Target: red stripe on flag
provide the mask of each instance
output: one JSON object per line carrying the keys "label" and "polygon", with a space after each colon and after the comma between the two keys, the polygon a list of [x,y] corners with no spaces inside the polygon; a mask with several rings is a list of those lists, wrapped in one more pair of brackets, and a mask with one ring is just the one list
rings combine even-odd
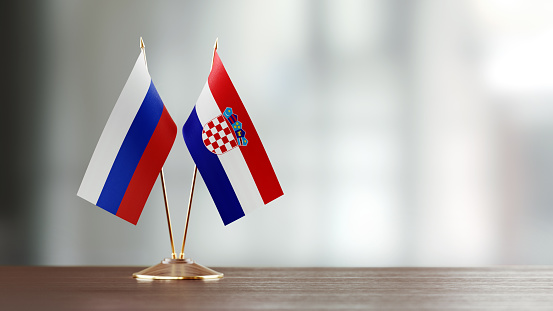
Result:
{"label": "red stripe on flag", "polygon": [[284,194],[261,141],[249,116],[222,63],[216,51],[214,52],[213,65],[208,79],[209,87],[214,98],[221,111],[228,107],[233,108],[233,113],[238,116],[238,121],[242,122],[242,127],[246,134],[248,141],[248,145],[240,148],[249,169],[264,202],[266,204]]}
{"label": "red stripe on flag", "polygon": [[177,129],[176,125],[170,116],[165,106],[158,124],[144,152],[132,177],[118,210],[116,214],[119,217],[136,225],[155,182],[176,138]]}

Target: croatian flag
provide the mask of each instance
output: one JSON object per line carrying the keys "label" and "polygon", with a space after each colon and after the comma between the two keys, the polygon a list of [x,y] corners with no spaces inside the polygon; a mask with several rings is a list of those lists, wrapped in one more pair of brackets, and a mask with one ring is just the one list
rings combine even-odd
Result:
{"label": "croatian flag", "polygon": [[284,194],[260,139],[250,118],[216,51],[214,53],[212,70],[195,106],[183,128],[183,137],[194,161],[212,197],[223,221],[226,225],[242,217],[256,208],[270,202]]}
{"label": "croatian flag", "polygon": [[136,225],[152,188],[176,138],[177,128],[162,101],[152,81],[145,63],[144,51],[142,50],[106,124],[89,164],[77,194],[84,199],[129,222]]}

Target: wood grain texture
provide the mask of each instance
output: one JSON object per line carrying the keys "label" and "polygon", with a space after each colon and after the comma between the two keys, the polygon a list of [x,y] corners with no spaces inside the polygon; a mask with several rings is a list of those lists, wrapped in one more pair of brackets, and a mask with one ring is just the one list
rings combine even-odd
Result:
{"label": "wood grain texture", "polygon": [[201,310],[327,310],[331,309],[352,310],[553,310],[553,267],[429,268],[214,268],[226,274],[224,279],[206,281],[190,280],[138,280],[131,275],[142,267],[5,267],[0,267],[0,310]]}

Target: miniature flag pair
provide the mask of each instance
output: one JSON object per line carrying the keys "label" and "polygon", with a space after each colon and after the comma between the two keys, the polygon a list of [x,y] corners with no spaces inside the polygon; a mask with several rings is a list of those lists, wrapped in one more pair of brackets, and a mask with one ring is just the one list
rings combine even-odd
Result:
{"label": "miniature flag pair", "polygon": [[[177,126],[167,111],[150,77],[142,50],[101,135],[77,194],[84,199],[133,224],[137,223],[151,190],[176,138]],[[284,194],[255,128],[218,55],[215,50],[212,69],[207,82],[183,129],[184,140],[212,197],[225,225],[237,220],[261,205],[266,204]]]}

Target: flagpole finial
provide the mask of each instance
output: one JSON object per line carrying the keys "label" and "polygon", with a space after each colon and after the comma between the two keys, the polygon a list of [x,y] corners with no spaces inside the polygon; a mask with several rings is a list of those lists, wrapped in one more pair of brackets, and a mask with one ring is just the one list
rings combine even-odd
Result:
{"label": "flagpole finial", "polygon": [[146,66],[147,66],[147,62],[146,58],[145,47],[144,42],[142,37],[140,37],[140,47],[142,52],[144,56],[144,61]]}
{"label": "flagpole finial", "polygon": [[217,50],[218,46],[218,36],[215,41],[213,53],[211,65],[211,69],[213,68],[213,64],[216,50]]}

